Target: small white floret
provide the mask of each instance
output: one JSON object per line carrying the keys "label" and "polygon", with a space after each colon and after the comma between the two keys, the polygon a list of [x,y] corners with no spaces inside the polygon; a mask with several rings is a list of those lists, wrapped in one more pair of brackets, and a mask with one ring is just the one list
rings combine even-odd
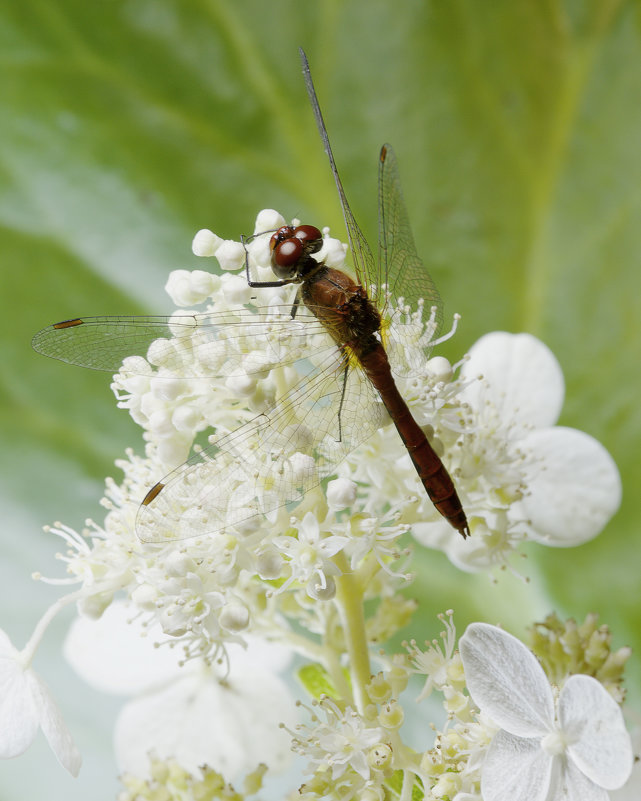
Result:
{"label": "small white floret", "polygon": [[213,256],[222,243],[222,239],[208,229],[202,229],[197,232],[192,241],[192,251],[196,256],[205,257],[209,257]]}

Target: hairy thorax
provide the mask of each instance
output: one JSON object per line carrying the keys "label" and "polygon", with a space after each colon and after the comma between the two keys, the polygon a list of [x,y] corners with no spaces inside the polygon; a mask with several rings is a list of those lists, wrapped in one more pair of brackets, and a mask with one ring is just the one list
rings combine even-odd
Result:
{"label": "hairy thorax", "polygon": [[357,356],[363,355],[378,343],[378,339],[373,335],[381,328],[381,319],[378,311],[369,299],[364,289],[344,272],[326,267],[322,267],[304,283],[302,294],[302,301],[325,326],[337,344],[350,346]]}

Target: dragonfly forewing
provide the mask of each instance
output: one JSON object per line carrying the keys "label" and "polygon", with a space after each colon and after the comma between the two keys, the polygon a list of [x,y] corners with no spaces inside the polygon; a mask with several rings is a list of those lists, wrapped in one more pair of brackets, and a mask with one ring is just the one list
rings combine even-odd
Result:
{"label": "dragonfly forewing", "polygon": [[[33,336],[32,347],[41,354],[75,365],[112,373],[149,374],[152,367],[161,368],[165,375],[204,379],[214,376],[230,376],[265,372],[277,365],[290,364],[307,357],[310,347],[335,349],[335,345],[322,325],[309,310],[302,308],[292,320],[290,303],[265,307],[240,307],[221,312],[188,315],[178,314],[170,316],[108,316],[77,318],[48,326]],[[149,362],[134,361],[131,356],[141,356]]]}

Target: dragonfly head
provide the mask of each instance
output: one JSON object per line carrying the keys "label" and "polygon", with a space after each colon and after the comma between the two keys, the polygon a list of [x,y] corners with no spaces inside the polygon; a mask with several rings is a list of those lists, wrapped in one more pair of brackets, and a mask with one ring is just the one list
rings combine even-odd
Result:
{"label": "dragonfly head", "polygon": [[295,226],[283,226],[274,233],[270,240],[271,260],[271,266],[276,277],[282,280],[292,280],[305,273],[305,266],[308,262],[311,254],[318,252],[321,248],[323,243],[321,231],[314,226],[308,225]]}

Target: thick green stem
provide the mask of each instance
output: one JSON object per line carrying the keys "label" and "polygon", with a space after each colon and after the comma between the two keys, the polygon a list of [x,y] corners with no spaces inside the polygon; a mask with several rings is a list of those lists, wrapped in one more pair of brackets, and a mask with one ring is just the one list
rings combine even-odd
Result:
{"label": "thick green stem", "polygon": [[333,559],[341,571],[341,575],[336,580],[336,602],[343,627],[343,634],[349,660],[349,667],[352,683],[352,690],[357,711],[363,712],[368,701],[365,689],[370,680],[371,674],[368,646],[366,637],[363,601],[363,593],[357,577],[352,573],[349,565],[343,553],[339,553]]}

